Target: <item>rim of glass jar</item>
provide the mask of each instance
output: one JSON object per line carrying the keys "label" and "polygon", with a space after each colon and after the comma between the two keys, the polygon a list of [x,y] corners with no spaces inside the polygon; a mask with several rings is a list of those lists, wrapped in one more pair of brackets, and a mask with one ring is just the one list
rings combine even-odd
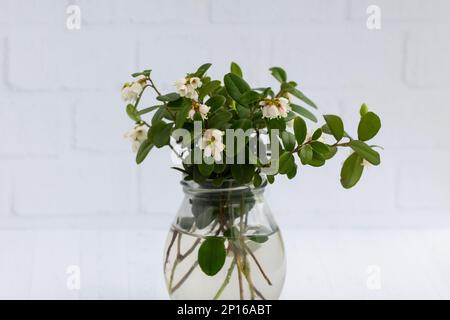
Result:
{"label": "rim of glass jar", "polygon": [[[226,192],[237,193],[235,192],[247,191],[251,192],[255,194],[264,192],[265,188],[267,185],[267,179],[263,179],[261,185],[257,187],[254,186],[253,183],[245,184],[239,184],[236,180],[232,179],[225,179],[222,186],[218,187],[213,185],[213,179],[207,179],[204,183],[200,184],[192,180],[187,181],[182,179],[180,183],[183,187],[184,192],[190,194],[209,194]],[[225,187],[228,183],[229,187]]]}

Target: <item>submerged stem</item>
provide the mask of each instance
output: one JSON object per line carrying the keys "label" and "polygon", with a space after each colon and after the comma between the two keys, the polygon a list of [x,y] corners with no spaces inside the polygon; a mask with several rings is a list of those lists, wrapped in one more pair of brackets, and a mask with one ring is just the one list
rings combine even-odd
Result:
{"label": "submerged stem", "polygon": [[264,271],[261,265],[254,254],[248,246],[245,243],[243,244],[246,250],[250,255],[253,259],[258,268],[263,276],[265,278],[269,285],[273,285],[272,284],[266,273]]}
{"label": "submerged stem", "polygon": [[228,270],[224,281],[219,289],[215,295],[213,299],[215,300],[219,299],[219,298],[228,284],[229,284],[234,268],[236,264],[236,258],[234,258]]}

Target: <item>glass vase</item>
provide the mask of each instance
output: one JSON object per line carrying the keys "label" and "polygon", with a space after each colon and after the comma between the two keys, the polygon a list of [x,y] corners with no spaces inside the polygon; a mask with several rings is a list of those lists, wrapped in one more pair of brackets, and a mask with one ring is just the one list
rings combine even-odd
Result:
{"label": "glass vase", "polygon": [[247,185],[240,185],[231,180],[223,183],[221,187],[215,187],[211,181],[200,184],[189,181],[182,181],[185,197],[168,234],[164,255],[164,274],[169,295],[173,299],[278,299],[284,283],[286,268],[284,245],[279,229],[264,198],[265,181],[257,188]]}

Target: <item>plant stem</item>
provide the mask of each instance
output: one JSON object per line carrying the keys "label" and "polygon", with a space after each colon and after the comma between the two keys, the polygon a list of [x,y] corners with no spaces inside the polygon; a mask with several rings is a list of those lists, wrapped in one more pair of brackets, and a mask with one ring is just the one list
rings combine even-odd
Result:
{"label": "plant stem", "polygon": [[240,264],[238,260],[238,257],[236,257],[237,261],[237,268],[238,274],[239,288],[240,300],[244,300],[243,284],[242,277],[242,273]]}
{"label": "plant stem", "polygon": [[261,265],[254,254],[246,244],[244,242],[244,246],[246,250],[250,255],[256,264],[261,273],[268,283],[269,285],[273,285],[272,284],[266,273],[264,271]]}
{"label": "plant stem", "polygon": [[170,243],[167,250],[165,260],[164,266],[164,270],[165,272],[168,261],[170,253],[171,250],[176,239],[178,235],[178,231],[174,230],[173,231],[173,235]]}
{"label": "plant stem", "polygon": [[215,295],[213,299],[215,300],[219,299],[219,298],[228,284],[229,284],[232,274],[233,271],[236,264],[236,258],[234,258],[230,265],[229,269],[228,270],[224,281],[219,289]]}
{"label": "plant stem", "polygon": [[250,267],[247,259],[245,255],[244,258],[245,267],[244,271],[244,275],[249,285],[249,289],[251,298],[251,300],[255,300],[255,295],[254,286],[251,275]]}
{"label": "plant stem", "polygon": [[196,261],[190,268],[188,271],[180,280],[172,289],[170,292],[171,293],[172,293],[180,287],[187,279],[194,270],[198,265],[198,261]]}
{"label": "plant stem", "polygon": [[182,235],[180,234],[178,238],[177,245],[177,255],[175,260],[171,271],[169,283],[169,291],[172,291],[172,288],[174,276],[175,270],[177,266],[180,261],[179,258],[180,254],[181,238]]}

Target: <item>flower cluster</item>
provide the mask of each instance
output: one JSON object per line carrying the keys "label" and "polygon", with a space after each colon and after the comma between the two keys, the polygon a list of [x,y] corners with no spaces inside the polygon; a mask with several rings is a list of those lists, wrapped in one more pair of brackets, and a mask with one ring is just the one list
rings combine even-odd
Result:
{"label": "flower cluster", "polygon": [[201,87],[202,86],[202,82],[200,78],[196,77],[191,77],[189,78],[183,78],[176,81],[175,84],[177,91],[177,92],[181,97],[185,97],[196,101],[198,100],[198,94],[197,89]]}
{"label": "flower cluster", "polygon": [[197,112],[198,112],[203,120],[205,120],[207,119],[207,115],[210,109],[211,108],[204,104],[202,104],[194,100],[192,100],[192,107],[188,114],[187,118],[193,120],[196,113]]}
{"label": "flower cluster", "polygon": [[136,101],[138,97],[142,92],[143,91],[147,81],[147,79],[145,76],[141,75],[133,82],[132,83],[128,83],[128,82],[123,85],[121,93],[122,97],[122,99],[126,102],[132,102]]}
{"label": "flower cluster", "polygon": [[147,127],[143,125],[137,125],[126,133],[124,137],[128,139],[132,142],[132,148],[133,152],[137,152],[142,143],[143,142],[147,139],[147,135],[148,131]]}
{"label": "flower cluster", "polygon": [[220,162],[222,159],[222,153],[225,148],[222,138],[225,133],[217,129],[207,129],[204,133],[200,142],[199,146],[204,152],[205,157],[213,157],[215,161]]}
{"label": "flower cluster", "polygon": [[283,97],[277,98],[273,98],[269,96],[260,102],[260,105],[262,110],[262,114],[264,118],[272,119],[277,118],[285,118],[291,109],[289,105],[289,100]]}

